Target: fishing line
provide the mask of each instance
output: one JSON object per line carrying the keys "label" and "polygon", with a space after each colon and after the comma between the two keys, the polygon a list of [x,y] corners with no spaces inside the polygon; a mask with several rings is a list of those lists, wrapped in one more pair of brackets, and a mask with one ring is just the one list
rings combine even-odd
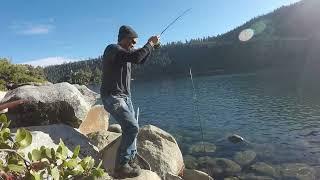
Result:
{"label": "fishing line", "polygon": [[[192,85],[193,91],[194,106],[196,114],[196,116],[200,124],[201,140],[201,144],[203,147],[203,151],[206,156],[206,148],[204,142],[204,135],[203,122],[201,120],[199,110],[198,104],[198,100],[196,91],[193,79],[192,70],[190,66],[190,70],[189,72]],[[210,175],[209,170],[208,163],[206,163],[206,169],[208,173],[208,179],[210,179]]]}

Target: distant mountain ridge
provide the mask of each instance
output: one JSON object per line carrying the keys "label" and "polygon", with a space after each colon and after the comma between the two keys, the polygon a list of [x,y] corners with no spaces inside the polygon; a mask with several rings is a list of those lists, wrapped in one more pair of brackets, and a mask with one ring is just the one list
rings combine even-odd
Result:
{"label": "distant mountain ridge", "polygon": [[[222,35],[191,40],[184,43],[180,42],[169,43],[153,53],[151,60],[142,66],[135,66],[133,72],[134,78],[150,78],[173,77],[188,74],[189,67],[192,67],[194,73],[203,73],[207,74],[224,73],[236,73],[249,72],[271,68],[287,68],[297,71],[304,65],[306,60],[317,56],[317,51],[311,50],[318,46],[320,37],[320,0],[303,0],[291,5],[281,7],[268,14],[257,17],[230,31]],[[82,74],[86,76],[84,84],[94,82],[98,83],[101,75],[101,57],[85,61],[75,62],[65,64],[46,67],[45,72],[49,81],[54,82],[68,81],[72,82],[75,78],[75,74]],[[246,42],[239,41],[239,34],[245,29],[252,29],[255,33],[252,39]]]}

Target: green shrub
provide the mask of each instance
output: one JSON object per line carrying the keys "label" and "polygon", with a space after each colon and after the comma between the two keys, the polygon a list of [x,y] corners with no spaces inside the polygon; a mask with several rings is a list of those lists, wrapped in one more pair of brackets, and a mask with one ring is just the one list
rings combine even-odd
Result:
{"label": "green shrub", "polygon": [[35,67],[28,65],[15,64],[11,64],[9,60],[4,58],[0,58],[0,90],[6,90],[6,83],[11,83],[18,84],[32,82],[43,82],[46,80],[44,74],[43,68],[39,67]]}
{"label": "green shrub", "polygon": [[86,157],[83,159],[79,159],[80,146],[78,145],[74,150],[71,157],[67,155],[70,150],[66,147],[61,139],[57,149],[52,148],[48,148],[44,146],[38,149],[34,149],[28,153],[27,158],[20,150],[27,147],[32,143],[32,136],[30,132],[23,128],[19,128],[14,139],[11,136],[9,127],[10,121],[7,120],[6,116],[2,114],[0,117],[0,123],[1,127],[0,132],[0,151],[8,153],[0,159],[0,174],[2,178],[10,177],[14,179],[38,180],[50,177],[55,180],[66,179],[95,179],[99,177],[103,177],[106,173],[101,167],[102,161],[96,168],[94,160],[92,157]]}
{"label": "green shrub", "polygon": [[6,91],[6,82],[4,80],[0,79],[0,90],[4,91],[5,89]]}

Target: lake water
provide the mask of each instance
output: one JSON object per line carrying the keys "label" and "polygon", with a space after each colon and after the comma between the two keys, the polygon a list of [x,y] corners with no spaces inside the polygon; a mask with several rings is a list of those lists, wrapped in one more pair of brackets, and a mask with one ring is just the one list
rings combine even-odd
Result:
{"label": "lake water", "polygon": [[[194,77],[194,81],[198,100],[198,108],[203,125],[204,141],[216,145],[216,151],[208,153],[194,152],[190,150],[191,146],[201,141],[200,123],[196,112],[191,81],[188,77],[170,80],[132,81],[133,100],[135,108],[140,107],[139,125],[152,124],[159,127],[172,134],[177,140],[184,156],[198,158],[202,156],[209,156],[213,158],[226,158],[232,160],[236,152],[247,150],[253,150],[257,156],[251,164],[258,162],[264,162],[274,167],[280,166],[287,163],[301,163],[313,167],[312,174],[301,179],[320,179],[320,177],[314,177],[320,166],[320,100],[315,97],[307,98],[297,83],[267,81],[263,80],[256,74],[247,74],[243,75],[233,75],[211,76]],[[235,144],[228,141],[227,137],[233,134],[239,134],[251,143],[247,144],[243,143]],[[291,179],[287,175],[284,179]],[[95,91],[100,87],[94,87]],[[195,167],[201,169],[200,165]]]}

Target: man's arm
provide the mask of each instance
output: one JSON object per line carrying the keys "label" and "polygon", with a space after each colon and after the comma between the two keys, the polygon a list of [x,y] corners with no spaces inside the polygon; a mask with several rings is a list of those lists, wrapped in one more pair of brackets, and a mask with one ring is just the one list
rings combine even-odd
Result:
{"label": "man's arm", "polygon": [[143,64],[148,60],[151,55],[151,53],[150,53],[138,64]]}
{"label": "man's arm", "polygon": [[149,43],[148,43],[141,48],[131,52],[124,49],[119,46],[118,47],[117,52],[115,56],[115,61],[118,62],[129,62],[137,64],[142,64],[147,58],[151,53],[153,49],[152,45]]}

